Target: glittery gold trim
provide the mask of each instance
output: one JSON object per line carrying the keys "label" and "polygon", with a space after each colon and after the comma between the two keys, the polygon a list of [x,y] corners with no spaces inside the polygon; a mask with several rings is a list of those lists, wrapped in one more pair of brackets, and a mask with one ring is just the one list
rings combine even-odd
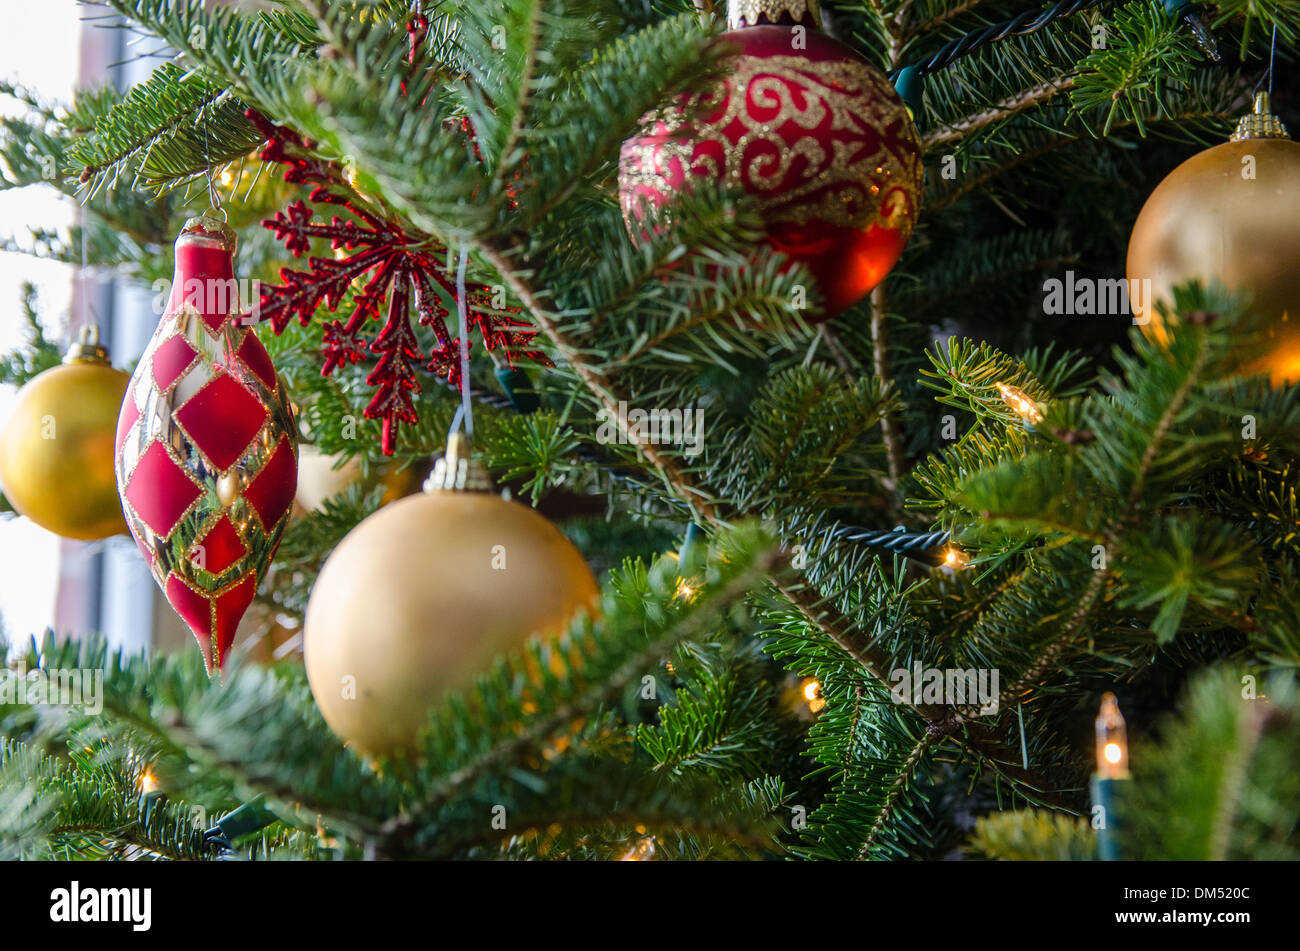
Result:
{"label": "glittery gold trim", "polygon": [[1234,132],[1230,137],[1230,141],[1240,141],[1250,139],[1290,139],[1288,131],[1280,119],[1271,112],[1270,99],[1268,92],[1260,92],[1256,94],[1252,112],[1240,118]]}
{"label": "glittery gold trim", "polygon": [[237,234],[223,220],[206,214],[187,219],[181,231],[176,244],[201,238],[215,243],[232,254],[237,250]]}
{"label": "glittery gold trim", "polygon": [[782,16],[788,16],[796,23],[803,23],[815,26],[819,26],[819,13],[817,0],[728,0],[727,20],[729,29],[737,29],[748,26],[754,26],[764,22],[772,24],[778,23]]}
{"label": "glittery gold trim", "polygon": [[[153,373],[153,358],[156,348],[151,347],[148,356],[147,385],[155,390],[165,397],[169,397],[172,392],[179,386],[202,359],[201,354],[196,350],[187,364],[166,387],[160,387]],[[188,341],[182,333],[168,335],[159,341],[160,346],[173,336],[180,336]]]}
{"label": "glittery gold trim", "polygon": [[[135,511],[124,490],[119,497],[128,516],[128,527],[134,529],[137,522],[141,529],[160,542],[169,542],[184,522],[204,501],[203,491],[205,487],[203,481],[185,467],[183,460],[179,458],[171,445],[166,442],[162,443],[164,451],[182,472],[187,479],[199,489],[201,493],[181,512],[166,535],[157,535]],[[135,469],[143,458],[144,452],[140,451],[128,467],[124,466],[119,459],[119,484],[124,487],[129,485]],[[134,432],[141,423],[138,419],[129,432]],[[141,535],[136,535],[138,541]]]}

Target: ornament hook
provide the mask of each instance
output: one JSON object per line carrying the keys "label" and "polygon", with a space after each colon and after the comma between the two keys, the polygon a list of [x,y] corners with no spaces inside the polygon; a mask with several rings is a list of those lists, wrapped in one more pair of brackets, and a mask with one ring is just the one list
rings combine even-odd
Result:
{"label": "ornament hook", "polygon": [[110,363],[107,349],[100,343],[100,331],[98,325],[92,322],[82,324],[78,333],[78,339],[71,344],[62,362],[66,364],[83,363],[93,363],[106,365]]}
{"label": "ornament hook", "polygon": [[78,210],[80,237],[80,267],[76,275],[80,292],[80,309],[81,323],[78,340],[71,343],[64,362],[97,362],[108,363],[107,351],[99,342],[100,330],[90,302],[87,277],[88,270],[87,219],[86,207],[83,203]]}
{"label": "ornament hook", "polygon": [[474,432],[472,404],[470,392],[468,327],[466,292],[466,272],[468,256],[468,249],[462,248],[459,257],[456,278],[456,296],[458,323],[459,379],[462,401],[453,419],[449,433],[449,446],[453,437],[459,430],[463,423],[466,435],[471,438]]}
{"label": "ornament hook", "polygon": [[[215,218],[219,213],[222,223],[227,222],[227,214],[222,206],[219,192],[216,186],[211,157],[208,124],[206,116],[203,117],[204,147],[209,204],[204,216]],[[205,100],[209,100],[207,94],[210,87],[205,75]],[[206,104],[210,106],[210,101]]]}
{"label": "ornament hook", "polygon": [[488,474],[472,451],[471,439],[463,432],[454,432],[449,435],[446,449],[442,457],[437,460],[431,473],[423,485],[423,492],[452,491],[477,492],[492,492],[492,483]]}

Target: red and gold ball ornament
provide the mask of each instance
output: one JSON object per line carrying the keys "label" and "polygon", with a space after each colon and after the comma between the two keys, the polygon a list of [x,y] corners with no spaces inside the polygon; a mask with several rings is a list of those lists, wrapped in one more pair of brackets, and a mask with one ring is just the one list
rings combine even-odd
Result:
{"label": "red and gold ball ornament", "polygon": [[1249,372],[1266,373],[1275,385],[1300,381],[1300,144],[1290,139],[1283,124],[1270,111],[1267,93],[1259,93],[1252,113],[1242,118],[1230,141],[1200,152],[1177,167],[1152,193],[1136,218],[1127,254],[1127,277],[1140,292],[1134,296],[1134,313],[1150,338],[1167,342],[1171,330],[1153,304],[1159,301],[1172,302],[1172,286],[1196,279],[1207,285],[1217,280],[1229,288],[1249,291],[1255,311],[1271,320],[1264,352],[1245,367]]}
{"label": "red and gold ball ornament", "polygon": [[303,625],[304,659],[311,690],[324,719],[339,737],[368,755],[408,755],[434,706],[449,692],[465,690],[502,653],[517,647],[533,636],[553,637],[563,632],[578,612],[596,613],[599,593],[594,577],[576,548],[555,526],[531,508],[491,492],[489,480],[470,455],[468,439],[456,433],[422,492],[381,508],[354,528],[329,556],[315,581]]}
{"label": "red and gold ball ornament", "polygon": [[825,303],[823,320],[847,308],[871,291],[890,272],[910,237],[918,213],[923,177],[920,145],[908,110],[885,76],[848,47],[819,31],[816,0],[729,0],[727,41],[736,51],[729,76],[717,87],[651,113],[640,134],[623,144],[619,172],[620,200],[629,229],[636,238],[644,221],[657,228],[665,223],[674,198],[698,178],[736,187],[759,201],[769,246],[808,266],[818,283]]}
{"label": "red and gold ball ornament", "polygon": [[60,366],[50,368],[30,380],[20,390],[13,411],[0,433],[0,483],[14,509],[40,526],[63,537],[82,540],[100,539],[126,531],[114,476],[114,426],[129,376],[111,366],[106,349],[98,344],[98,328],[87,326]]}
{"label": "red and gold ball ornament", "polygon": [[116,479],[129,527],[167,600],[196,635],[210,675],[223,666],[241,620],[283,534],[294,498],[297,468],[297,431],[285,387],[263,345],[240,313],[240,299],[233,273],[235,234],[223,221],[207,214],[187,221],[175,245],[175,269],[170,298],[156,330],[130,381],[117,424]]}

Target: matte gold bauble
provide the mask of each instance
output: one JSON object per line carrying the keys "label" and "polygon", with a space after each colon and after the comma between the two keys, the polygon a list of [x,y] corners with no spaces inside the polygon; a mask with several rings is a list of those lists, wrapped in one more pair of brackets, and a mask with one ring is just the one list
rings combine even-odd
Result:
{"label": "matte gold bauble", "polygon": [[[1141,210],[1131,235],[1127,261],[1127,277],[1139,290],[1134,299],[1135,316],[1151,318],[1143,329],[1154,339],[1167,342],[1170,330],[1152,304],[1157,301],[1172,302],[1171,287],[1197,278],[1207,286],[1216,279],[1229,288],[1250,291],[1255,311],[1271,320],[1263,354],[1244,369],[1267,374],[1275,385],[1300,380],[1300,144],[1287,138],[1280,122],[1268,112],[1267,94],[1259,94],[1253,115],[1244,117],[1232,141],[1210,148],[1185,161],[1158,186]],[[1149,292],[1132,281],[1151,280]]]}
{"label": "matte gold bauble", "polygon": [[340,457],[336,454],[326,454],[309,445],[303,445],[300,449],[297,487],[295,497],[297,503],[306,513],[321,510],[325,501],[343,492],[354,484],[362,484],[368,489],[378,485],[384,486],[383,505],[419,490],[419,480],[416,469],[413,465],[403,469],[381,464],[372,468],[370,476],[364,476],[360,462],[355,456],[339,465]]}
{"label": "matte gold bauble", "polygon": [[355,457],[337,467],[338,456],[323,453],[309,445],[301,445],[295,500],[304,510],[309,512],[321,509],[325,500],[345,491],[348,487],[361,480],[361,464]]}
{"label": "matte gold bauble", "polygon": [[82,540],[100,539],[126,531],[114,473],[114,440],[118,414],[130,376],[110,366],[104,349],[97,345],[97,331],[73,346],[64,364],[44,371],[22,387],[12,413],[0,433],[0,482],[13,508],[42,527],[61,536]]}
{"label": "matte gold bauble", "polygon": [[[578,551],[550,522],[530,508],[488,492],[438,488],[387,505],[357,526],[331,554],[318,576],[305,617],[304,652],[307,675],[318,707],[335,734],[369,755],[394,754],[412,749],[432,707],[449,691],[467,689],[500,653],[523,644],[531,635],[558,635],[580,610],[595,612],[599,588]],[[429,481],[436,485],[447,470],[441,464]]]}

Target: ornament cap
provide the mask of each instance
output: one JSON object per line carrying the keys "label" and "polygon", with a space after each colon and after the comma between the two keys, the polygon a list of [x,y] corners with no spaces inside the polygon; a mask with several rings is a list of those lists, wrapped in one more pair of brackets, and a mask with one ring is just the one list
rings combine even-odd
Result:
{"label": "ornament cap", "polygon": [[727,0],[727,27],[732,30],[764,24],[773,25],[781,23],[784,17],[794,24],[801,24],[820,29],[820,14],[817,0]]}
{"label": "ornament cap", "polygon": [[100,343],[98,324],[84,324],[80,329],[77,341],[71,344],[62,362],[66,364],[91,364],[110,365],[108,350]]}
{"label": "ornament cap", "polygon": [[1290,139],[1288,131],[1278,116],[1272,113],[1269,92],[1256,92],[1252,112],[1241,117],[1230,139],[1235,142],[1252,139]]}
{"label": "ornament cap", "polygon": [[217,217],[218,212],[210,209],[204,213],[187,220],[184,225],[177,240],[178,245],[195,235],[217,243],[232,255],[236,252],[237,236],[233,229],[226,223],[224,213]]}
{"label": "ornament cap", "polygon": [[473,453],[469,437],[460,431],[450,435],[444,456],[436,461],[433,471],[425,482],[422,490],[426,492],[450,491],[471,492],[490,492],[494,489],[489,475]]}

